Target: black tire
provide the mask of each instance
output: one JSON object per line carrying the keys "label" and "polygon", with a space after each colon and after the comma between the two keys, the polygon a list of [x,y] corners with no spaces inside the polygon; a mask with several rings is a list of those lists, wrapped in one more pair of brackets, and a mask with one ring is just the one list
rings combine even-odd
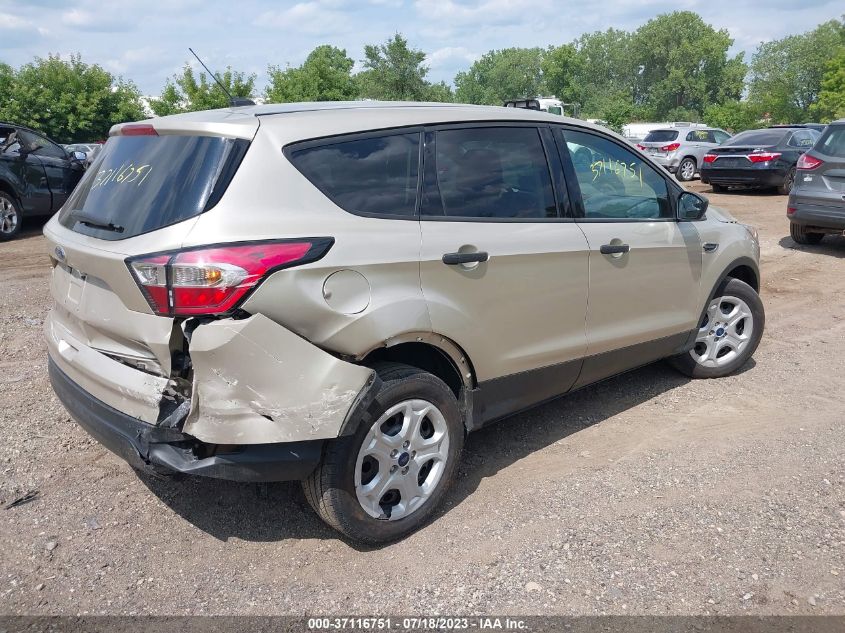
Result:
{"label": "black tire", "polygon": [[[397,363],[379,363],[374,367],[383,383],[354,435],[330,441],[326,445],[320,465],[302,484],[306,499],[322,520],[352,540],[370,545],[378,545],[397,540],[420,528],[429,520],[446,493],[455,475],[463,444],[465,431],[457,399],[448,386],[436,376],[414,367]],[[414,398],[424,399],[436,406],[445,419],[449,435],[449,446],[445,466],[436,487],[426,502],[407,516],[394,520],[373,517],[364,510],[357,497],[354,484],[356,463],[360,449],[370,430],[382,414],[395,404]]]}
{"label": "black tire", "polygon": [[[683,182],[693,180],[696,170],[696,160],[692,157],[685,157],[679,164],[676,171],[676,180]],[[688,177],[683,175],[689,165],[691,165],[692,170]]]}
{"label": "black tire", "polygon": [[778,193],[782,195],[788,195],[791,191],[793,187],[796,173],[795,167],[792,167],[787,173],[782,184],[777,188]]}
{"label": "black tire", "polygon": [[724,297],[735,297],[744,301],[750,308],[754,324],[754,330],[746,347],[731,362],[719,367],[709,367],[701,365],[695,360],[689,351],[669,359],[670,363],[680,372],[692,378],[720,378],[731,374],[738,370],[749,360],[756,350],[762,337],[765,325],[765,311],[761,300],[757,292],[750,286],[741,280],[733,278],[727,278],[718,286],[713,298]]}
{"label": "black tire", "polygon": [[723,193],[727,192],[727,188],[726,186],[714,183],[709,183],[711,184],[711,188],[714,193]]}
{"label": "black tire", "polygon": [[790,221],[790,235],[795,243],[805,245],[812,245],[820,243],[824,236],[823,233],[807,231],[805,227]]}
{"label": "black tire", "polygon": [[4,191],[0,191],[0,241],[5,241],[13,239],[21,231],[22,219],[21,209],[16,199]]}

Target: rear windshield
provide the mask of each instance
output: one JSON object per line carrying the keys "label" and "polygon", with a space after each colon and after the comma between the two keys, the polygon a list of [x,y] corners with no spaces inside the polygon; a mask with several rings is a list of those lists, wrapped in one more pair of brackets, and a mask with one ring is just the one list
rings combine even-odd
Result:
{"label": "rear windshield", "polygon": [[678,130],[655,130],[648,133],[642,142],[667,142],[676,140],[678,136]]}
{"label": "rear windshield", "polygon": [[740,133],[723,143],[724,146],[742,146],[747,145],[762,146],[777,145],[783,138],[787,134],[791,134],[793,130],[774,130],[769,129],[765,130],[751,130]]}
{"label": "rear windshield", "polygon": [[845,125],[839,125],[835,126],[829,126],[816,146],[816,151],[829,156],[841,157],[845,157]]}
{"label": "rear windshield", "polygon": [[218,201],[248,147],[248,141],[206,136],[165,135],[161,136],[120,136],[110,138],[64,206],[59,218],[61,224],[77,232],[106,240],[121,240],[168,226],[198,215]]}
{"label": "rear windshield", "polygon": [[324,194],[340,207],[352,213],[385,216],[414,216],[417,197],[420,134],[414,133],[375,136],[316,145],[292,146],[286,149],[288,157],[297,169]]}

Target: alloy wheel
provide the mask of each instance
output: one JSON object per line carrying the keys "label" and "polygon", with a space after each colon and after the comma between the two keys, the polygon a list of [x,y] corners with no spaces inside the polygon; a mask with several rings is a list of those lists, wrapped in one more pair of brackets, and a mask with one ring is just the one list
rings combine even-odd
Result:
{"label": "alloy wheel", "polygon": [[711,301],[699,329],[695,344],[690,353],[693,359],[699,364],[706,367],[721,367],[733,361],[751,343],[754,325],[754,320],[751,310],[746,302],[734,296],[721,296]]}
{"label": "alloy wheel", "polygon": [[12,234],[16,230],[19,220],[18,214],[12,203],[7,198],[0,197],[0,232],[7,234]]}
{"label": "alloy wheel", "polygon": [[682,162],[680,170],[682,178],[687,181],[693,179],[695,172],[695,164],[690,160],[686,160]]}
{"label": "alloy wheel", "polygon": [[444,415],[435,405],[423,399],[412,399],[395,404],[382,414],[365,437],[356,460],[354,485],[358,501],[366,513],[375,518],[394,521],[410,515],[426,503],[437,487],[446,466],[450,441],[448,428]]}

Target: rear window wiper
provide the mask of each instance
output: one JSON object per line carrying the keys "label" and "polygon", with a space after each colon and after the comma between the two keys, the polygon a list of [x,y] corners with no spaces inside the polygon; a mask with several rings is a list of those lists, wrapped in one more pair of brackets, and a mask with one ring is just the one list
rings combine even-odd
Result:
{"label": "rear window wiper", "polygon": [[70,213],[72,217],[82,224],[90,227],[100,229],[121,233],[125,230],[123,226],[115,224],[111,222],[104,222],[94,217],[81,212]]}

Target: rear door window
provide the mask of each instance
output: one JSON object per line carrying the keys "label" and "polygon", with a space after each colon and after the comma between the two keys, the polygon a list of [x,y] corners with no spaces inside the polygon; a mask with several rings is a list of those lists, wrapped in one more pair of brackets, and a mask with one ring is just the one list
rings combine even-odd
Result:
{"label": "rear door window", "polygon": [[806,130],[799,130],[793,134],[788,143],[789,146],[804,149],[808,149],[812,147],[819,136],[819,133],[814,130],[808,129]]}
{"label": "rear door window", "polygon": [[60,223],[76,232],[107,240],[121,240],[162,228],[196,216],[217,202],[237,168],[248,146],[248,141],[209,136],[164,135],[160,136],[119,136],[110,138],[64,206],[59,218]]}
{"label": "rear door window", "polygon": [[351,213],[389,217],[413,217],[416,209],[420,142],[420,132],[378,135],[346,140],[299,144],[286,148],[285,152],[291,162],[309,181],[338,206]]}
{"label": "rear door window", "polygon": [[541,219],[558,217],[548,164],[538,128],[532,127],[504,127],[478,127],[436,130],[434,137],[434,151],[426,153],[426,169],[422,215],[432,217],[494,219]]}

